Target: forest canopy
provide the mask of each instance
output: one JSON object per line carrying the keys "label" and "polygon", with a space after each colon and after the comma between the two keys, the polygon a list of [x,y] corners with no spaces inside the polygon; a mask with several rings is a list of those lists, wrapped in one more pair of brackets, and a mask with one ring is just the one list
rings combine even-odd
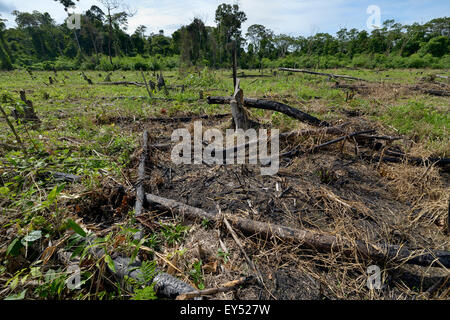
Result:
{"label": "forest canopy", "polygon": [[[448,68],[450,64],[450,17],[438,18],[423,24],[404,25],[393,20],[385,20],[380,28],[371,31],[341,28],[333,35],[326,33],[318,33],[308,37],[277,34],[264,25],[256,24],[249,26],[245,32],[241,26],[247,19],[246,13],[241,10],[238,5],[220,4],[215,13],[215,26],[208,26],[198,17],[189,24],[181,27],[169,36],[162,31],[148,33],[147,26],[141,25],[132,33],[128,33],[128,20],[134,13],[119,0],[101,0],[80,16],[81,28],[70,30],[65,22],[58,25],[48,12],[31,12],[12,11],[17,26],[6,29],[5,19],[0,19],[0,56],[2,69],[26,68],[32,70],[73,70],[77,69],[98,70],[148,70],[171,69],[181,66],[203,66],[213,68],[229,67],[232,61],[232,53],[236,47],[239,67],[246,68],[300,67],[311,68],[357,67],[366,68]],[[58,0],[69,14],[75,3],[70,0]]]}

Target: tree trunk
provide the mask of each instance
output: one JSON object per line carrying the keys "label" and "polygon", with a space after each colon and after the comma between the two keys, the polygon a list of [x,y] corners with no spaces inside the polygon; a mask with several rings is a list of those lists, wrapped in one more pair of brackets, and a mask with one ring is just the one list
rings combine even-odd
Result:
{"label": "tree trunk", "polygon": [[108,8],[108,13],[109,25],[109,29],[108,46],[108,52],[111,66],[113,64],[111,50],[112,31],[112,19],[111,15],[110,8]]}
{"label": "tree trunk", "polygon": [[234,94],[230,102],[231,108],[236,130],[241,129],[246,130],[251,127],[246,111],[244,107],[244,103],[243,90],[239,88],[240,84],[240,80],[238,78],[237,81]]}
{"label": "tree trunk", "polygon": [[[268,100],[248,98],[244,98],[244,105],[247,107],[277,111],[285,114],[298,120],[303,121],[309,124],[316,126],[328,127],[329,125],[326,121],[322,121],[317,118],[290,106],[277,102]],[[231,102],[232,97],[208,97],[207,100],[208,104],[227,104]]]}
{"label": "tree trunk", "polygon": [[[364,241],[358,240],[347,239],[338,235],[334,235],[310,230],[297,229],[268,223],[261,222],[239,217],[235,215],[227,215],[226,217],[234,227],[249,235],[257,235],[262,238],[274,238],[295,243],[300,244],[304,247],[312,248],[322,252],[334,252],[338,251],[348,257],[353,258],[356,252],[364,259],[383,263],[387,262],[412,264],[421,266],[450,267],[450,251],[430,250],[429,249],[413,251],[401,246],[384,244],[385,245],[376,245]],[[187,217],[192,220],[197,221],[201,221],[207,219],[212,222],[220,222],[221,216],[215,213],[207,212],[201,209],[189,206],[174,200],[164,198],[150,194],[146,194],[146,198],[149,203],[156,204],[164,208]]]}

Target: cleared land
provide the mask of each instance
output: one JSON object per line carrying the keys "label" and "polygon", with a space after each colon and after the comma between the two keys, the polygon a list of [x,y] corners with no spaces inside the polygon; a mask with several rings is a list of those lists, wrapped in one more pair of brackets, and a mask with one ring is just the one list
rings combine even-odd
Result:
{"label": "cleared land", "polygon": [[[242,281],[233,291],[214,293],[209,298],[234,299],[447,299],[449,294],[448,269],[439,265],[428,267],[407,264],[392,260],[378,261],[364,257],[357,251],[335,249],[328,252],[293,241],[241,232],[231,220],[235,217],[335,236],[353,242],[357,240],[376,245],[395,245],[419,252],[423,250],[450,251],[448,217],[450,188],[449,165],[436,162],[450,156],[449,83],[445,73],[431,70],[313,70],[318,72],[349,76],[369,80],[362,82],[317,75],[275,70],[237,72],[245,97],[273,100],[294,107],[334,126],[342,126],[342,133],[311,132],[283,137],[280,142],[280,152],[298,151],[282,159],[279,173],[274,176],[260,176],[258,166],[246,165],[221,166],[193,165],[174,165],[170,159],[170,138],[173,130],[185,127],[192,131],[194,120],[202,120],[203,127],[224,130],[233,126],[230,105],[208,104],[207,96],[231,96],[234,90],[230,70],[205,70],[163,72],[168,91],[155,89],[150,100],[140,72],[113,72],[108,80],[105,72],[85,71],[86,80],[81,72],[33,72],[17,71],[0,73],[3,109],[9,115],[15,107],[21,109],[20,91],[24,90],[41,122],[39,128],[9,117],[23,144],[18,142],[5,120],[1,117],[0,174],[0,297],[83,299],[151,299],[158,290],[149,286],[156,270],[169,274],[197,289],[216,288],[245,276],[253,276],[260,281]],[[147,178],[142,182],[144,192],[180,202],[213,214],[219,211],[229,218],[239,241],[235,240],[224,222],[205,219],[195,222],[176,211],[148,202],[139,218],[134,216],[139,163],[142,152],[144,129],[148,132],[150,146],[145,164]],[[264,128],[278,128],[282,131],[318,129],[281,113],[249,108],[251,119]],[[117,270],[117,256],[140,257],[143,280],[121,282],[113,275]],[[81,260],[81,290],[69,290],[64,282],[71,276],[60,252],[76,252],[68,258]],[[383,289],[370,291],[367,287],[367,267],[377,264],[381,269]],[[316,150],[319,145],[351,133],[374,129],[371,139],[356,136]],[[97,237],[94,247],[102,249],[100,254],[93,253],[83,236],[87,232]],[[140,227],[145,237],[141,242],[133,240]],[[145,79],[157,82],[155,73],[145,71]]]}

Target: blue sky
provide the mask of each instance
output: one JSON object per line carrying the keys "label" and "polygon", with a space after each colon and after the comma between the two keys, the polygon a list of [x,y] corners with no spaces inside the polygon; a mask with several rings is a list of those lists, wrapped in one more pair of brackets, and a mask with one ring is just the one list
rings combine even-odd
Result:
{"label": "blue sky", "polygon": [[[214,20],[215,10],[220,3],[238,3],[242,9],[246,12],[248,20],[243,27],[244,33],[250,24],[262,24],[278,33],[283,33],[294,36],[300,35],[307,36],[320,32],[326,32],[333,34],[342,27],[348,28],[367,29],[366,22],[369,16],[366,12],[368,6],[377,5],[381,12],[381,21],[392,18],[401,23],[408,24],[415,22],[423,23],[434,18],[450,16],[450,0],[401,0],[397,1],[379,0],[273,0],[243,0],[235,1],[213,0],[192,0],[188,1],[172,0],[124,0],[130,7],[136,10],[136,15],[129,20],[129,32],[133,32],[140,24],[148,27],[148,32],[157,32],[162,28],[168,36],[182,25],[189,23],[195,17],[199,17],[209,25],[215,25]],[[30,12],[34,10],[49,12],[58,22],[64,21],[66,15],[61,4],[53,0],[0,0],[0,12],[3,18],[9,19],[7,26],[14,26],[14,17],[9,13],[13,10],[26,11]],[[95,0],[80,0],[74,12],[82,12],[94,5],[102,6]]]}

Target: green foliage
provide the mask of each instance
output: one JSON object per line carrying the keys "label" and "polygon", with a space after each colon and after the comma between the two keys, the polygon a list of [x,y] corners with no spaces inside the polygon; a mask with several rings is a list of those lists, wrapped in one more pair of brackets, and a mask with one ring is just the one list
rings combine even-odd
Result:
{"label": "green foliage", "polygon": [[161,234],[162,236],[169,245],[173,245],[177,243],[180,243],[184,238],[186,234],[189,227],[179,224],[173,225],[175,224],[169,224],[167,225],[162,225],[161,228]]}
{"label": "green foliage", "polygon": [[448,36],[438,36],[440,37],[435,37],[431,39],[425,44],[421,50],[424,54],[429,53],[436,57],[441,57],[446,54],[450,54],[450,42]]}
{"label": "green foliage", "polygon": [[194,263],[193,262],[192,268],[189,273],[193,281],[199,290],[201,290],[205,289],[204,279],[202,267],[202,262],[201,260]]}
{"label": "green foliage", "polygon": [[130,299],[133,300],[157,300],[158,298],[154,289],[154,285],[150,285],[152,286],[147,286],[141,289],[136,289],[134,293]]}
{"label": "green foliage", "polygon": [[[157,265],[155,261],[144,261],[140,268],[141,273],[141,277],[136,281],[129,282],[132,284],[134,292],[130,299],[133,300],[156,300],[157,298],[153,283],[151,283],[158,272],[157,269]],[[128,279],[129,281],[132,279]]]}
{"label": "green foliage", "polygon": [[230,254],[226,252],[221,249],[218,249],[217,256],[218,254],[218,257],[222,258],[224,262],[225,263],[226,263],[230,260],[229,259]]}
{"label": "green foliage", "polygon": [[[392,20],[385,21],[382,28],[370,32],[363,30],[341,28],[334,35],[320,32],[308,37],[298,36],[278,35],[263,25],[253,24],[244,33],[241,26],[247,19],[246,13],[241,10],[238,4],[224,4],[219,5],[215,11],[216,26],[207,26],[199,17],[176,30],[170,37],[165,35],[163,30],[155,34],[146,35],[146,28],[142,25],[131,35],[126,32],[129,14],[116,8],[110,16],[95,5],[81,15],[82,22],[85,27],[81,31],[73,32],[64,24],[58,25],[48,13],[14,11],[17,27],[8,28],[2,23],[0,30],[0,60],[2,69],[27,68],[34,70],[93,70],[102,71],[171,70],[181,65],[186,66],[230,67],[233,43],[237,45],[238,62],[241,68],[274,68],[278,66],[312,68],[356,67],[363,68],[415,68],[419,67],[448,68],[449,64],[424,57],[440,58],[450,54],[448,35],[449,18],[438,18],[422,24],[403,25]],[[408,60],[414,54],[420,55]]]}

